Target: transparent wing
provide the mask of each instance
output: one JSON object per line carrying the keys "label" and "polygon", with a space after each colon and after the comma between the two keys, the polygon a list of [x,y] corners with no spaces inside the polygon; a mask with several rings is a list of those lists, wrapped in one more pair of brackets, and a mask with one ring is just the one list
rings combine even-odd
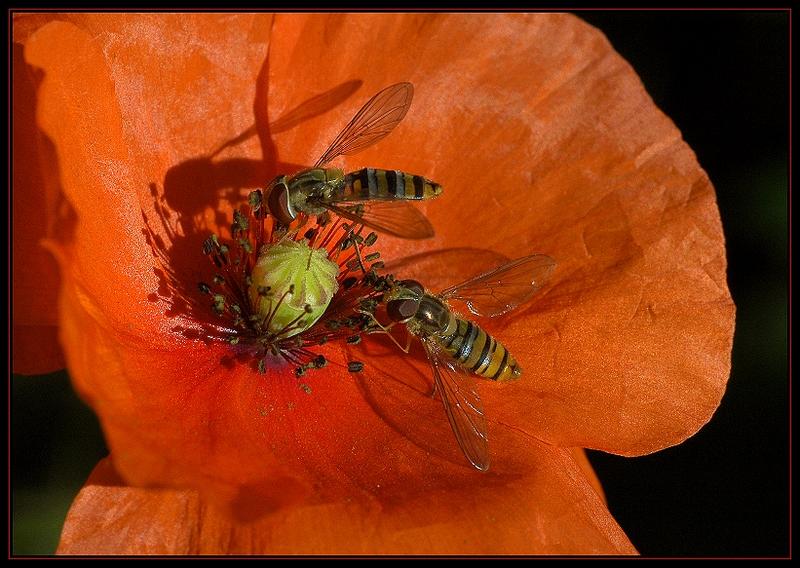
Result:
{"label": "transparent wing", "polygon": [[400,279],[413,279],[423,283],[430,290],[439,291],[472,278],[477,274],[482,274],[511,261],[506,255],[490,250],[471,247],[454,247],[427,251],[385,262],[384,268],[378,271],[382,274],[391,274]]}
{"label": "transparent wing", "polygon": [[385,202],[366,202],[350,207],[346,207],[324,202],[318,203],[336,214],[382,232],[406,239],[426,239],[434,236],[434,229],[426,217],[415,207],[403,201],[389,201]]}
{"label": "transparent wing", "polygon": [[489,470],[489,460],[487,426],[481,402],[477,390],[477,379],[454,362],[430,339],[422,339],[433,373],[435,386],[442,400],[447,416],[456,439],[462,451],[473,466],[482,471]]}
{"label": "transparent wing", "polygon": [[413,87],[411,83],[404,82],[392,85],[379,92],[368,101],[339,134],[323,155],[319,158],[314,167],[321,167],[328,163],[338,156],[354,154],[374,144],[389,134],[402,120],[410,107],[413,95]]}
{"label": "transparent wing", "polygon": [[530,299],[549,277],[556,265],[555,261],[547,255],[536,254],[514,260],[440,292],[439,297],[445,300],[454,299],[463,301],[474,315],[494,317],[507,312]]}

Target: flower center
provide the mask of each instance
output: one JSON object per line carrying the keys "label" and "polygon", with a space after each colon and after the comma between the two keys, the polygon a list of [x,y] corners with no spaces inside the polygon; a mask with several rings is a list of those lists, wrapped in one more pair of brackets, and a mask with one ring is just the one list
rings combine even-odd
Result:
{"label": "flower center", "polygon": [[329,260],[326,249],[312,249],[305,240],[295,241],[287,239],[274,244],[264,246],[251,273],[251,283],[248,290],[253,308],[268,324],[268,332],[276,334],[284,330],[279,336],[286,338],[298,334],[312,326],[324,313],[338,288],[339,265]]}

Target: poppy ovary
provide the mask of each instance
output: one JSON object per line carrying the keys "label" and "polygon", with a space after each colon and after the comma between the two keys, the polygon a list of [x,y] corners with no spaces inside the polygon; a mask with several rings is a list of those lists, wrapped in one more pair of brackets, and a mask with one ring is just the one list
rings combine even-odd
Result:
{"label": "poppy ovary", "polygon": [[312,326],[324,313],[338,288],[339,265],[329,259],[325,249],[311,248],[305,240],[286,240],[263,248],[252,271],[249,293],[253,311],[269,322],[269,332],[276,333],[286,330],[284,337],[298,334]]}

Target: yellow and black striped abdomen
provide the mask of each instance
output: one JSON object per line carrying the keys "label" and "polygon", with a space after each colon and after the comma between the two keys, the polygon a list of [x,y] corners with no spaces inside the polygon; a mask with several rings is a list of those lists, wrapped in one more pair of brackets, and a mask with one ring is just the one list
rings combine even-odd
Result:
{"label": "yellow and black striped abdomen", "polygon": [[445,329],[437,334],[437,339],[445,351],[449,354],[465,369],[480,376],[497,381],[504,381],[518,378],[521,374],[522,370],[508,350],[499,342],[474,323],[451,314],[450,321]]}
{"label": "yellow and black striped abdomen", "polygon": [[330,198],[333,202],[345,201],[392,200],[400,199],[405,200],[418,200],[427,199],[438,196],[443,190],[440,185],[424,177],[395,170],[388,170],[373,168],[365,168],[346,174],[344,178],[344,184],[339,187]]}

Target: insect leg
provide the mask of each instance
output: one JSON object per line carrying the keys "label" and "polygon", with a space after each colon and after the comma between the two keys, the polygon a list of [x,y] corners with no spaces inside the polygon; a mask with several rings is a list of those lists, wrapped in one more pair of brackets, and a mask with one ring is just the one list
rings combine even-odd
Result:
{"label": "insect leg", "polygon": [[367,311],[357,310],[361,313],[370,317],[373,321],[380,329],[376,330],[367,331],[367,333],[386,333],[392,341],[405,353],[410,353],[411,337],[409,333],[406,347],[403,347],[394,337],[389,330],[398,322],[393,322],[387,326],[385,326],[378,321],[373,314]]}

